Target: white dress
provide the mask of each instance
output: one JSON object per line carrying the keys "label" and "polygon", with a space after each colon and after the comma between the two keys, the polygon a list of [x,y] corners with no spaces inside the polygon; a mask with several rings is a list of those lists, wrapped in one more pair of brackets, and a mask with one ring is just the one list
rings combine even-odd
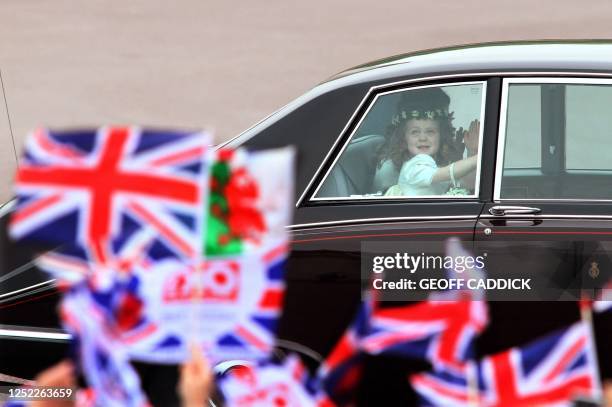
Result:
{"label": "white dress", "polygon": [[433,177],[438,168],[434,159],[430,156],[426,154],[418,154],[403,164],[400,171],[397,185],[391,186],[384,196],[436,196],[443,195],[449,190],[450,182],[444,181],[432,183]]}

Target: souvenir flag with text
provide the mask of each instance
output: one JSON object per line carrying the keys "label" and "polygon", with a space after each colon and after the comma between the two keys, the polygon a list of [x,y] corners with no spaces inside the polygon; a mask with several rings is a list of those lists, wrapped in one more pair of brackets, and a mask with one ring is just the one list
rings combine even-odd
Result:
{"label": "souvenir flag with text", "polygon": [[198,242],[204,222],[200,208],[204,205],[203,187],[207,169],[203,162],[211,141],[208,133],[145,130],[135,127],[110,127],[92,130],[57,132],[37,128],[26,140],[24,154],[16,173],[15,188],[18,201],[10,222],[10,235],[18,241],[32,241],[56,245],[76,245],[90,252],[89,256],[104,261],[104,250],[101,246],[121,236],[128,236],[146,225],[155,229],[163,248],[174,255],[189,257],[199,252]]}
{"label": "souvenir flag with text", "polygon": [[225,400],[225,405],[240,407],[262,407],[275,406],[298,407],[334,407],[333,403],[326,398],[320,391],[318,383],[311,378],[298,356],[291,354],[281,363],[268,361],[249,366],[242,366],[234,368],[219,378],[218,383]]}
{"label": "souvenir flag with text", "polygon": [[139,289],[144,302],[145,316],[158,328],[140,336],[136,332],[147,332],[144,327],[135,326],[134,337],[140,339],[130,342],[130,355],[137,360],[158,363],[179,363],[189,358],[189,344],[194,342],[200,344],[203,351],[213,363],[234,359],[261,359],[269,355],[275,343],[276,326],[281,313],[284,290],[284,279],[287,245],[282,244],[267,251],[224,259],[206,260],[198,264],[189,264],[169,258],[150,264],[139,265],[133,270],[141,284]]}
{"label": "souvenir flag with text", "polygon": [[149,406],[148,402],[140,387],[139,377],[130,364],[127,353],[116,335],[115,329],[108,321],[105,310],[100,308],[97,300],[93,298],[91,290],[85,283],[72,288],[64,297],[61,304],[61,318],[65,329],[71,333],[76,344],[78,363],[88,384],[95,391],[96,404],[110,407],[117,406]]}
{"label": "souvenir flag with text", "polygon": [[568,403],[578,397],[598,399],[601,395],[601,389],[597,372],[595,351],[592,346],[590,331],[585,323],[577,323],[568,328],[560,330],[537,340],[523,347],[511,349],[486,358],[479,364],[480,386],[485,389],[481,394],[481,401],[488,406],[518,406],[549,405],[557,403]]}

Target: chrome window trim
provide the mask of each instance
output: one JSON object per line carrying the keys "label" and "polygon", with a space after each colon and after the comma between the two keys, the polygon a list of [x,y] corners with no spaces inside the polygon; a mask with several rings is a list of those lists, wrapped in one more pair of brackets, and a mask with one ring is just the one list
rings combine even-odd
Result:
{"label": "chrome window trim", "polygon": [[[612,199],[546,198],[501,198],[501,186],[503,171],[503,161],[505,149],[506,132],[508,100],[508,92],[511,84],[540,84],[544,83],[577,84],[596,85],[601,84],[608,85],[612,85],[612,79],[606,79],[612,77],[612,74],[593,74],[565,73],[573,77],[549,77],[544,77],[522,78],[504,78],[502,84],[502,89],[500,111],[500,118],[498,130],[498,139],[495,172],[493,202],[497,203],[508,202],[526,201],[551,202],[612,202]],[[561,76],[561,72],[554,75]],[[591,76],[599,76],[595,79]]]}
{"label": "chrome window trim", "polygon": [[612,220],[612,215],[570,215],[558,214],[560,215],[553,214],[547,215],[535,214],[507,215],[499,216],[487,214],[482,214],[480,218],[492,219],[493,218],[503,219],[510,218],[520,218],[551,219],[570,219],[574,218],[582,221],[587,220],[597,221],[600,220]]}
{"label": "chrome window trim", "polygon": [[547,76],[551,77],[556,76],[563,77],[572,76],[600,78],[612,77],[611,73],[571,71],[539,71],[535,70],[523,71],[501,71],[482,71],[467,73],[459,73],[443,75],[423,76],[416,78],[387,83],[371,87],[357,107],[342,130],[337,137],[335,141],[300,195],[295,205],[296,209],[300,206],[304,200],[308,191],[312,186],[314,180],[318,177],[333,151],[341,139],[349,124],[353,121],[356,114],[361,108],[369,96],[378,89],[382,89],[394,86],[407,85],[414,83],[436,80],[443,80],[456,78],[485,77],[489,78],[503,76],[509,77],[538,76]]}
{"label": "chrome window trim", "polygon": [[39,283],[23,288],[13,291],[8,293],[0,294],[0,299],[4,299],[5,297],[9,297],[19,293],[41,287],[47,285],[49,289],[54,287],[55,279],[52,279]]}
{"label": "chrome window trim", "polygon": [[362,200],[374,200],[397,201],[401,200],[403,201],[408,200],[413,201],[437,199],[440,200],[459,200],[464,199],[469,200],[473,200],[479,196],[475,194],[476,195],[462,195],[458,196],[442,195],[423,195],[411,197],[394,196],[374,195],[363,195],[365,196],[358,195],[346,197],[323,197],[309,200],[309,202],[339,202],[343,201],[358,202]]}
{"label": "chrome window trim", "polygon": [[503,172],[503,157],[505,149],[506,128],[507,114],[507,105],[509,82],[510,79],[504,78],[502,82],[501,102],[500,105],[497,141],[496,163],[495,168],[494,181],[493,202],[500,202],[499,198],[501,187],[501,180]]}
{"label": "chrome window trim", "polygon": [[494,199],[494,203],[507,202],[548,202],[552,203],[565,202],[594,202],[592,203],[602,202],[600,203],[612,202],[612,199],[585,199],[587,198],[582,199],[578,198],[560,198],[556,199],[552,198],[507,198],[503,199]]}
{"label": "chrome window trim", "polygon": [[0,205],[0,218],[6,215],[12,211],[16,205],[17,204],[17,200],[18,199],[14,198]]}
{"label": "chrome window trim", "polygon": [[22,329],[17,327],[0,325],[0,338],[7,338],[31,340],[48,340],[62,342],[68,342],[72,337],[69,333],[64,332],[60,330],[51,330],[46,331],[26,329]]}
{"label": "chrome window trim", "polygon": [[[317,169],[314,175],[310,180],[298,199],[295,205],[296,209],[300,206],[305,197],[307,192],[311,187],[317,177],[324,166],[325,163],[329,160],[332,153],[336,148],[340,141],[350,125],[354,120],[358,112],[364,105],[369,96],[374,88],[370,88],[366,94],[351,115],[349,119],[343,128],[331,147],[328,151],[323,160]],[[311,195],[315,195],[316,192]],[[339,155],[343,152],[341,151]],[[318,186],[317,192],[319,188]]]}
{"label": "chrome window trim", "polygon": [[[374,98],[360,119],[355,125],[353,130],[327,170],[308,202],[329,201],[355,201],[361,199],[383,200],[387,201],[392,200],[413,201],[416,199],[475,199],[479,196],[480,180],[481,160],[478,161],[477,168],[475,193],[471,195],[456,196],[438,195],[412,197],[402,196],[388,197],[383,195],[379,196],[329,197],[315,197],[327,179],[329,175],[339,159],[342,155],[372,108],[376,103],[380,97],[400,92],[404,92],[412,90],[436,87],[465,86],[478,84],[482,86],[481,98],[480,121],[484,124],[484,116],[486,103],[487,85],[487,80],[480,81],[463,81],[440,84],[431,84],[398,89],[390,91],[378,93]],[[482,141],[484,133],[484,125],[481,124],[479,136],[479,157],[481,157]],[[352,122],[359,109],[356,109],[353,114],[350,121],[346,124],[341,134],[343,134]],[[330,151],[331,152],[341,137],[336,140]],[[367,97],[361,100],[360,107],[365,103]],[[368,96],[372,93],[368,91]]]}
{"label": "chrome window trim", "polygon": [[474,220],[479,217],[476,215],[459,215],[457,216],[420,216],[398,217],[365,218],[359,218],[342,220],[317,222],[298,224],[294,224],[287,226],[287,229],[292,230],[310,229],[311,228],[324,227],[343,226],[357,224],[380,223],[395,223],[405,221],[432,221],[467,220]]}

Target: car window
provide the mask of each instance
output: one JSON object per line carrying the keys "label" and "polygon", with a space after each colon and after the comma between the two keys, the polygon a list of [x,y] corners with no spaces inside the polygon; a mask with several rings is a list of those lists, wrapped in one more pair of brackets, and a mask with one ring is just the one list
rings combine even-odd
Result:
{"label": "car window", "polygon": [[[512,151],[515,153],[509,155],[504,167],[511,168],[541,168],[541,94],[539,85],[519,85],[510,87],[510,98],[514,102],[508,105],[507,146],[507,151]],[[526,145],[530,145],[530,149],[522,149]],[[522,150],[521,154],[517,153]]]}
{"label": "car window", "polygon": [[322,200],[375,198],[379,199],[476,197],[478,192],[478,173],[484,109],[485,82],[471,82],[431,86],[416,87],[377,94],[315,192],[312,200]]}
{"label": "car window", "polygon": [[573,79],[567,83],[557,79],[549,83],[540,79],[540,83],[523,83],[519,80],[506,81],[506,117],[504,131],[503,170],[496,195],[500,199],[612,199],[612,161],[609,156],[612,149],[612,116],[609,111],[612,104],[612,81],[577,83]]}

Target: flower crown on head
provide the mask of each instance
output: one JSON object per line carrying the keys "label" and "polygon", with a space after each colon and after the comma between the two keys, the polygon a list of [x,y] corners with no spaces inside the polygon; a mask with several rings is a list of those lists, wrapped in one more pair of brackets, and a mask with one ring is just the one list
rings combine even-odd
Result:
{"label": "flower crown on head", "polygon": [[447,109],[437,109],[433,110],[412,110],[410,111],[402,110],[397,114],[393,116],[392,121],[392,125],[397,125],[405,120],[414,119],[428,119],[447,118],[451,120],[453,119],[453,112],[449,113]]}

